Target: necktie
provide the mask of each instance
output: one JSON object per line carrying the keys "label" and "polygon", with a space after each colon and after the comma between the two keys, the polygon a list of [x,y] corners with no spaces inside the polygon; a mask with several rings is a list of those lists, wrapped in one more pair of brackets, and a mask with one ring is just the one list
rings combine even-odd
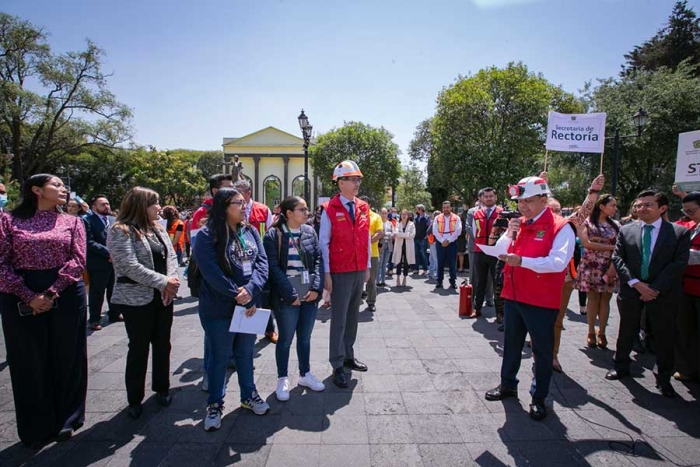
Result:
{"label": "necktie", "polygon": [[527,220],[525,224],[527,225],[525,226],[527,226],[531,225],[534,221],[534,219],[530,219],[528,220]]}
{"label": "necktie", "polygon": [[486,209],[486,218],[487,220],[490,219],[491,212],[492,212],[491,208],[487,208],[489,209]]}
{"label": "necktie", "polygon": [[642,255],[641,276],[642,280],[648,280],[649,274],[649,268],[651,253],[651,234],[654,227],[653,225],[645,225],[643,234],[642,243]]}
{"label": "necktie", "polygon": [[355,223],[355,216],[354,201],[351,201],[345,204],[348,206],[349,215],[354,226]]}
{"label": "necktie", "polygon": [[104,216],[103,219],[103,221],[106,227],[110,226],[109,225],[109,221],[107,216]]}

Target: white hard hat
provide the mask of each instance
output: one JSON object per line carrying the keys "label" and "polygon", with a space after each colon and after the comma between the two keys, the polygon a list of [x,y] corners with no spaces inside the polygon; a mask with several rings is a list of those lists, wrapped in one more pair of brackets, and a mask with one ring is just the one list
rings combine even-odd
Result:
{"label": "white hard hat", "polygon": [[353,161],[349,160],[345,160],[340,163],[335,167],[332,180],[336,182],[339,178],[348,177],[358,177],[362,178],[363,176],[357,164]]}
{"label": "white hard hat", "polygon": [[511,200],[525,199],[534,196],[551,194],[547,182],[542,178],[532,176],[534,177],[527,177],[520,180],[517,185],[513,185],[509,186],[508,191]]}

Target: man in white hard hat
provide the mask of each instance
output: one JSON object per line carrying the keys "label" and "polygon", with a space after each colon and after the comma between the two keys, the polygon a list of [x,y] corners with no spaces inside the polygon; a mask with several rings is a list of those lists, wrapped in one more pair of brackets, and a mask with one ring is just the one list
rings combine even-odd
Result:
{"label": "man in white hard hat", "polygon": [[558,313],[567,266],[574,253],[575,241],[574,229],[566,228],[568,221],[560,216],[555,216],[546,203],[550,191],[546,181],[539,177],[527,177],[508,189],[511,200],[517,200],[522,217],[510,220],[508,229],[498,241],[497,246],[508,244],[508,253],[499,257],[504,263],[502,297],[505,301],[505,334],[500,386],[486,392],[486,399],[492,401],[517,396],[518,373],[521,361],[521,351],[528,331],[532,338],[532,347],[535,360],[535,377],[531,388],[532,402],[530,406],[530,416],[535,420],[543,420],[547,414],[545,403],[552,375],[554,339],[554,326]]}
{"label": "man in white hard hat", "polygon": [[371,264],[370,213],[369,205],[357,197],[363,175],[354,161],[343,161],[336,166],[333,173],[333,181],[337,183],[340,192],[324,204],[319,233],[319,242],[324,263],[324,279],[325,289],[331,291],[331,321],[329,359],[333,369],[333,382],[338,387],[347,388],[349,383],[343,367],[358,371],[367,371],[367,366],[355,359],[354,351],[363,286],[369,280]]}

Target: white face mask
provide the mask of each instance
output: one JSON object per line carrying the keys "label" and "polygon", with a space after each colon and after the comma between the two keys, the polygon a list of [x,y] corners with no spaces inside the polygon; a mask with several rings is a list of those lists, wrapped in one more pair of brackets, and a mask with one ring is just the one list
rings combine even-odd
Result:
{"label": "white face mask", "polygon": [[2,195],[0,195],[0,209],[5,207],[8,201],[7,193]]}

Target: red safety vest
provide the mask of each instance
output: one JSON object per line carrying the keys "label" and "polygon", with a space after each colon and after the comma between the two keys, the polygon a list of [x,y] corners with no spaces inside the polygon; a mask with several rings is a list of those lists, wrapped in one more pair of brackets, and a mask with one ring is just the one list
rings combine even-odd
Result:
{"label": "red safety vest", "polygon": [[339,273],[363,271],[367,269],[369,249],[368,245],[369,239],[369,228],[370,224],[369,205],[363,201],[355,198],[355,224],[353,224],[346,208],[342,205],[339,194],[333,197],[329,202],[323,204],[331,226],[331,237],[329,247],[330,273]]}
{"label": "red safety vest", "polygon": [[[684,293],[694,296],[700,296],[700,265],[688,265],[685,269],[683,281]],[[695,235],[691,240],[691,250],[700,250],[700,235]],[[691,224],[681,224],[688,227],[692,231],[696,226],[695,222]]]}
{"label": "red safety vest", "polygon": [[[523,267],[513,267],[506,265],[503,271],[503,286],[501,297],[518,302],[551,309],[558,309],[561,301],[562,289],[566,274],[566,269],[556,273],[539,273]],[[554,239],[561,229],[567,225],[568,221],[560,216],[554,216],[549,208],[545,208],[544,212],[537,221],[528,226],[525,217],[521,218],[521,224],[515,244],[510,247],[509,252],[524,257],[534,258],[548,256],[553,244]]]}
{"label": "red safety vest", "polygon": [[248,223],[260,233],[261,239],[264,235],[267,227],[266,223],[268,218],[268,214],[269,208],[264,204],[254,201],[253,202],[248,221]]}
{"label": "red safety vest", "polygon": [[492,209],[491,216],[486,220],[486,213],[484,208],[481,208],[476,211],[474,215],[475,231],[475,236],[474,240],[475,246],[475,252],[482,252],[478,245],[488,245],[489,236],[491,235],[494,222],[502,210],[500,206],[496,206]]}
{"label": "red safety vest", "polygon": [[[443,236],[445,232],[445,215],[441,213],[436,218],[438,228],[438,232]],[[458,217],[456,214],[452,213],[450,214],[449,227],[450,225],[449,233],[455,233]]]}

